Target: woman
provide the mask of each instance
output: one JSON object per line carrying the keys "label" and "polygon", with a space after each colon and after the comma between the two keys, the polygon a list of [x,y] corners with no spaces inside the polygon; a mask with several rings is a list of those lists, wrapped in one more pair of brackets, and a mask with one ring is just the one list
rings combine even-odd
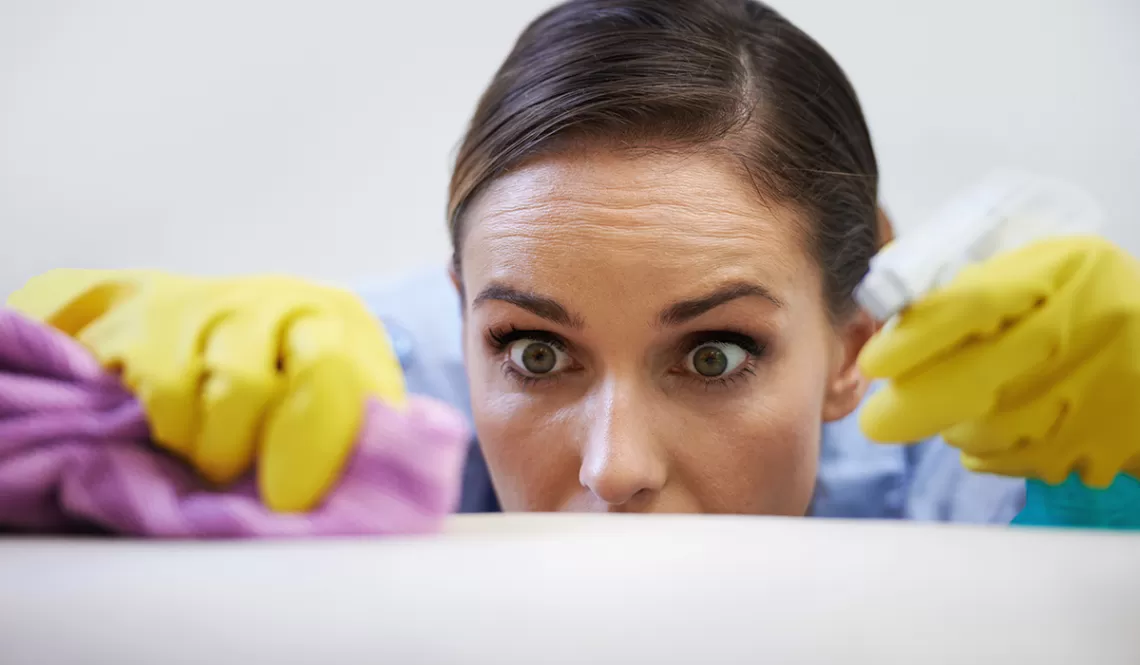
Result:
{"label": "woman", "polygon": [[[742,513],[789,515],[911,516],[1008,521],[1022,505],[1022,482],[964,472],[951,449],[936,440],[913,448],[873,447],[859,436],[851,418],[870,388],[856,361],[877,326],[854,306],[852,294],[880,243],[877,164],[855,91],[822,47],[769,8],[751,0],[571,0],[538,18],[525,30],[478,105],[455,165],[449,203],[454,285],[462,302],[462,335],[473,421],[499,500],[505,510]],[[68,328],[141,390],[159,440],[223,481],[252,464],[262,416],[282,407],[269,396],[298,381],[299,354],[340,367],[347,385],[364,383],[350,377],[390,350],[361,330],[359,305],[324,287],[248,279],[223,282],[121,274],[96,280],[115,285]],[[333,479],[346,451],[311,451],[294,468],[303,488],[276,492],[263,482],[270,504],[289,509],[310,506]],[[185,353],[154,353],[172,338],[195,339]],[[207,451],[193,443],[206,431],[227,432],[224,446],[212,435]],[[314,411],[293,420],[312,424],[331,417]],[[890,392],[875,417],[890,421]],[[1114,265],[1132,265],[1113,247]],[[258,380],[218,381],[228,374]]]}

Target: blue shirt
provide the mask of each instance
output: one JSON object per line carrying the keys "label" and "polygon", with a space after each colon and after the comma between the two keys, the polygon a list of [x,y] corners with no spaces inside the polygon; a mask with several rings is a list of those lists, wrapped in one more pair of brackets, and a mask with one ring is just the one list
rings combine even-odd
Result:
{"label": "blue shirt", "polygon": [[[1024,480],[972,473],[963,468],[956,451],[937,438],[909,446],[888,446],[871,443],[860,432],[855,415],[823,426],[819,468],[811,515],[820,517],[897,519],[1009,524],[1025,505],[1026,485]],[[461,305],[445,269],[432,269],[400,280],[358,284],[356,290],[386,327],[405,371],[409,391],[441,399],[471,416],[469,396],[462,355]],[[492,512],[500,510],[477,442],[471,442],[460,512]]]}

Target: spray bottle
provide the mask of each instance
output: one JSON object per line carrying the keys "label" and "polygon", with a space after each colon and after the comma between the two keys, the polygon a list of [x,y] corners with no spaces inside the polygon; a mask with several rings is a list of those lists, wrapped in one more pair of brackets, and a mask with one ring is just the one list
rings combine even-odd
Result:
{"label": "spray bottle", "polygon": [[[1022,172],[1004,171],[992,174],[942,208],[922,227],[903,235],[873,258],[868,273],[854,294],[861,307],[878,321],[886,323],[932,290],[949,283],[963,267],[1050,237],[1099,232],[1103,218],[1096,201],[1081,189],[1063,181]],[[1099,528],[1140,528],[1140,481],[1121,473],[1110,487],[1102,490],[1086,487],[1075,473],[1058,486],[1035,479],[1027,479],[1026,506],[1013,523],[1024,525]]]}

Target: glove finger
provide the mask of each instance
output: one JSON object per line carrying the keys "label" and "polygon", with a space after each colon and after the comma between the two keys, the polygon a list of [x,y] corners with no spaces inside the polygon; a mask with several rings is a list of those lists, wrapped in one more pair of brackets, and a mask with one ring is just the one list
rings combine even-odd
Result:
{"label": "glove finger", "polygon": [[1084,484],[1095,489],[1104,489],[1110,486],[1127,465],[1129,454],[1118,448],[1108,447],[1102,450],[1097,450],[1095,455],[1077,460],[1072,469],[1078,472]]}
{"label": "glove finger", "polygon": [[961,460],[964,467],[971,472],[992,474],[1023,478],[1036,478],[1050,484],[1059,484],[1068,476],[1072,467],[1072,460],[1055,455],[1045,454],[1031,447],[1025,449],[984,456],[979,456],[962,453]]}
{"label": "glove finger", "polygon": [[402,367],[388,332],[380,319],[371,312],[363,301],[354,293],[335,287],[324,287],[323,296],[334,305],[334,311],[344,320],[345,334],[351,338],[347,348],[365,385],[367,393],[391,405],[401,405],[407,397]]}
{"label": "glove finger", "polygon": [[[209,320],[204,314],[191,319],[176,309],[177,303],[132,299],[114,308],[85,327],[77,338],[105,367],[120,372],[122,379],[144,406],[154,442],[181,456],[189,456],[198,417],[197,395],[202,373],[202,366],[199,354],[202,332],[208,328]],[[163,325],[161,345],[148,338],[160,333],[150,329],[151,321],[166,321],[184,319],[177,325]]]}
{"label": "glove finger", "polygon": [[406,390],[403,372],[401,365],[386,331],[378,321],[374,320],[367,325],[353,328],[352,342],[350,347],[354,352],[353,356],[358,365],[357,370],[364,384],[366,394],[373,396],[390,405],[402,405],[406,400]]}
{"label": "glove finger", "polygon": [[1027,317],[1044,305],[1055,287],[1054,276],[1073,250],[1067,246],[1054,243],[1039,243],[1020,250],[1001,255],[981,264],[967,267],[948,285],[931,293],[902,313],[895,323],[886,327],[868,342],[859,356],[860,370],[869,378],[897,378],[913,372],[943,356],[955,354],[960,347],[991,337]]}
{"label": "glove finger", "polygon": [[1126,460],[1117,450],[1098,451],[1098,456],[1074,459],[1070,456],[1064,456],[1028,449],[1033,452],[1014,452],[992,455],[973,456],[963,453],[962,458],[963,465],[970,471],[1026,478],[1035,478],[1054,485],[1061,483],[1074,472],[1078,473],[1083,484],[1094,489],[1104,489],[1110,486],[1121,472]]}
{"label": "glove finger", "polygon": [[136,288],[124,273],[107,270],[56,269],[29,279],[23,287],[8,297],[7,306],[33,319],[50,325],[73,337],[92,322],[126,299]]}
{"label": "glove finger", "polygon": [[992,456],[1033,446],[1038,447],[1044,445],[1056,434],[1066,413],[1066,408],[1060,400],[1044,395],[1016,407],[1004,408],[1000,404],[990,413],[976,420],[959,424],[944,430],[942,436],[946,442],[967,454],[981,457]]}
{"label": "glove finger", "polygon": [[1005,335],[965,346],[935,366],[893,381],[870,397],[860,413],[860,425],[867,437],[878,442],[911,442],[928,438],[956,425],[981,418],[992,410],[1004,385],[1029,372],[1052,356],[1054,352],[1053,339],[1043,335],[1026,322],[1007,331]]}
{"label": "glove finger", "polygon": [[[1113,395],[1085,396],[1083,406],[1072,404],[1072,384],[1057,383],[1047,393],[1033,392],[1005,395],[991,414],[979,420],[953,427],[943,433],[945,440],[975,459],[974,464],[993,467],[1007,463],[1002,469],[1006,474],[1045,479],[1053,483],[1077,471],[1085,485],[1096,488],[1107,487],[1127,464],[1135,449],[1130,443],[1130,433],[1136,430],[1134,422],[1130,422],[1129,398],[1118,399]],[[1079,384],[1087,385],[1097,376],[1101,376],[1102,368],[1087,363],[1067,374]],[[1094,429],[1074,430],[1073,425],[1081,422],[1101,423]],[[1081,415],[1072,418],[1074,408],[1081,409]]]}
{"label": "glove finger", "polygon": [[255,310],[253,314],[240,313],[224,318],[210,329],[203,357],[205,372],[200,399],[200,424],[191,453],[193,464],[208,480],[222,484],[231,482],[251,467],[256,453],[259,430],[265,412],[277,393],[282,382],[277,369],[280,318],[273,312],[266,313]]}
{"label": "glove finger", "polygon": [[287,382],[282,398],[273,408],[266,421],[258,463],[259,490],[267,506],[276,511],[291,512],[308,510],[320,502],[336,481],[355,443],[363,418],[366,394],[358,371],[340,349],[346,341],[341,322],[327,318],[308,316],[295,320],[286,331],[283,352]]}

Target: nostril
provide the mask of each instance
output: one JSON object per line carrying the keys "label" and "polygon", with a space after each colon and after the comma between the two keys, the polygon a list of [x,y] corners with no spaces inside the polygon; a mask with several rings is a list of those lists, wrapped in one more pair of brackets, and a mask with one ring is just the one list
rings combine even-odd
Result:
{"label": "nostril", "polygon": [[619,466],[609,466],[594,473],[584,473],[581,478],[583,486],[599,499],[610,506],[625,506],[649,501],[659,490],[661,484],[656,477],[645,469],[623,468]]}
{"label": "nostril", "polygon": [[642,488],[633,495],[627,503],[638,505],[647,504],[656,492],[657,491],[647,488]]}

